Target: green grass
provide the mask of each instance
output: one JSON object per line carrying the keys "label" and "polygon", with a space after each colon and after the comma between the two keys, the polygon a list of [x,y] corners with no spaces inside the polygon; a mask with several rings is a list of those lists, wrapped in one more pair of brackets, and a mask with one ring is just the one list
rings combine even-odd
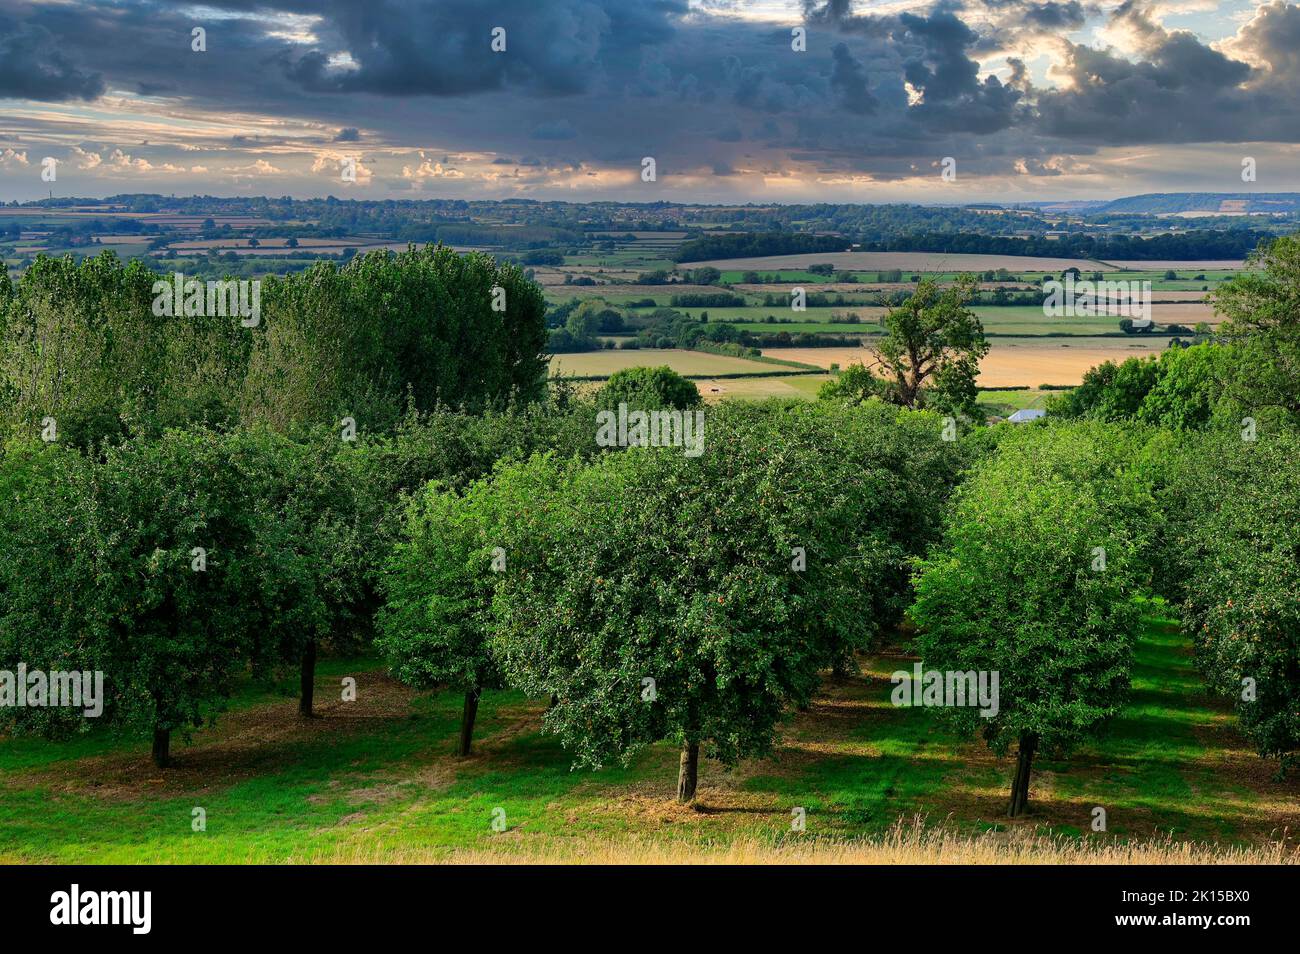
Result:
{"label": "green grass", "polygon": [[1056,391],[1043,391],[1036,389],[1027,390],[980,390],[976,402],[988,413],[1006,417],[1017,410],[1035,408],[1043,408],[1049,395],[1063,393]]}
{"label": "green grass", "polygon": [[[925,711],[893,708],[888,673],[909,663],[891,658],[864,658],[864,676],[831,681],[813,708],[789,723],[773,756],[728,771],[711,764],[703,768],[698,813],[671,807],[677,753],[664,744],[642,752],[629,766],[574,772],[556,740],[539,732],[543,703],[509,691],[485,694],[472,759],[451,757],[461,700],[454,693],[420,697],[389,687],[395,703],[371,712],[364,687],[356,704],[367,718],[345,721],[336,707],[304,731],[292,721],[293,700],[281,691],[244,690],[214,728],[198,732],[192,746],[174,745],[179,764],[168,776],[148,764],[146,741],[97,734],[62,743],[0,741],[0,860],[77,862],[264,862],[412,848],[434,852],[483,847],[631,836],[723,840],[745,836],[778,839],[788,828],[791,806],[807,808],[809,831],[819,836],[879,834],[899,817],[922,813],[974,832],[1006,825],[1001,815],[1011,762],[994,760],[979,743],[954,735]],[[1104,739],[1064,760],[1039,759],[1032,793],[1034,814],[1014,825],[1086,832],[1095,804],[1108,809],[1109,836],[1150,835],[1157,828],[1183,838],[1250,842],[1286,820],[1279,806],[1294,801],[1294,783],[1260,783],[1255,773],[1224,772],[1223,765],[1253,764],[1234,733],[1218,734],[1218,749],[1205,742],[1201,730],[1225,725],[1231,717],[1207,703],[1178,629],[1152,615],[1137,651],[1132,701]],[[358,672],[358,663],[329,662],[319,672],[318,701],[335,693],[340,673]],[[225,746],[229,757],[202,772],[192,768]],[[191,831],[192,808],[206,809],[207,831]],[[505,810],[508,832],[491,831],[492,812]],[[263,733],[263,723],[287,724],[288,736]]]}
{"label": "green grass", "polygon": [[[771,275],[779,275],[779,282],[803,282],[811,284],[830,283],[843,280],[843,273],[837,273],[830,276],[820,275],[798,269],[766,270],[758,269],[758,274],[765,277]],[[727,284],[736,284],[744,282],[744,270],[721,270],[721,282]],[[691,263],[683,263],[676,266],[681,270],[688,270],[695,266]]]}
{"label": "green grass", "polygon": [[779,370],[792,370],[794,366],[706,352],[681,349],[606,349],[597,351],[553,355],[550,362],[550,370],[553,375],[585,377],[608,376],[620,370],[631,367],[652,367],[665,365],[680,374],[690,376],[710,376],[732,374],[748,374],[763,375]]}
{"label": "green grass", "polygon": [[[777,333],[781,332],[848,335],[881,333],[880,321],[886,312],[885,308],[877,306],[849,305],[822,307],[808,307],[804,312],[794,312],[787,306],[750,305],[745,307],[686,307],[677,309],[696,317],[706,312],[711,323],[734,323],[754,334]],[[1023,336],[1072,335],[1087,336],[1121,334],[1118,317],[1048,317],[1039,306],[1010,306],[976,305],[972,309],[979,317],[987,334]],[[1153,304],[1152,316],[1157,323],[1164,324],[1175,322],[1190,324],[1210,316],[1191,313],[1187,304]],[[835,314],[856,314],[861,318],[859,323],[833,322],[829,319]],[[633,314],[648,316],[652,308],[631,309]]]}

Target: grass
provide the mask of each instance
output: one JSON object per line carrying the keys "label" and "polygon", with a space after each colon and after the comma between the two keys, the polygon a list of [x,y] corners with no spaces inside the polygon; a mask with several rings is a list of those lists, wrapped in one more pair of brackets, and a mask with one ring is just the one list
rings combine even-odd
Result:
{"label": "grass", "polygon": [[[925,711],[892,707],[888,674],[911,663],[896,653],[861,658],[862,675],[829,680],[812,707],[787,724],[772,756],[729,769],[703,764],[696,806],[673,803],[677,752],[661,744],[640,753],[629,766],[574,772],[558,742],[539,731],[545,703],[509,691],[485,694],[472,758],[452,757],[461,700],[453,693],[419,696],[387,680],[374,662],[328,661],[318,676],[319,719],[297,720],[292,696],[247,687],[215,725],[174,746],[178,765],[162,773],[147,761],[147,741],[93,734],[66,743],[0,740],[0,862],[556,861],[1018,861],[1193,862],[1244,845],[1239,860],[1270,861],[1294,852],[1298,785],[1272,779],[1272,768],[1249,751],[1233,728],[1231,714],[1204,697],[1181,634],[1167,621],[1152,615],[1137,653],[1132,701],[1105,738],[1064,760],[1038,760],[1029,816],[1009,823],[1003,816],[1011,760],[995,758],[977,741],[955,736]],[[340,677],[358,676],[358,701],[337,702]],[[1108,832],[1088,830],[1093,806],[1107,808]],[[806,809],[807,831],[791,833],[792,808]],[[206,810],[206,832],[190,828],[195,807]],[[495,809],[504,811],[505,831],[491,829]]]}
{"label": "grass", "polygon": [[695,382],[707,402],[732,398],[739,399],[756,400],[776,397],[785,398],[815,399],[822,384],[833,378],[828,374],[810,374],[776,377],[762,377],[738,379],[700,379]]}
{"label": "grass", "polygon": [[504,845],[435,854],[417,847],[382,853],[364,850],[342,855],[316,854],[294,859],[301,862],[362,864],[443,862],[452,864],[749,865],[773,864],[858,865],[1044,865],[1051,864],[1098,865],[1299,864],[1296,852],[1280,842],[1262,846],[1228,846],[1212,843],[1180,842],[1170,838],[1106,843],[1022,832],[965,835],[944,827],[931,827],[918,817],[909,823],[903,819],[882,836],[863,839],[819,839],[792,835],[781,840],[744,837],[724,842],[632,839],[576,844],[560,841],[532,847],[524,853]]}
{"label": "grass", "polygon": [[[817,306],[796,313],[788,307],[753,305],[744,307],[678,308],[696,317],[706,312],[711,323],[732,323],[753,334],[798,333],[849,335],[882,334],[880,322],[888,309],[867,305]],[[1038,306],[975,305],[971,309],[980,319],[986,333],[1001,336],[1032,336],[1067,335],[1088,336],[1121,334],[1118,316],[1070,317],[1050,317]],[[1196,302],[1154,303],[1151,308],[1153,318],[1158,325],[1181,324],[1190,328],[1203,321],[1215,324],[1218,320],[1209,306]],[[860,323],[831,322],[832,315],[856,314]],[[633,309],[634,314],[648,315],[652,308]]]}
{"label": "grass", "polygon": [[979,392],[977,402],[987,413],[1005,417],[1018,410],[1044,408],[1047,398],[1061,392],[1030,389],[1028,390],[984,390]]}
{"label": "grass", "polygon": [[743,373],[768,374],[775,370],[791,370],[773,364],[736,357],[682,349],[609,349],[597,351],[554,355],[550,365],[551,374],[574,375],[579,376],[608,375],[625,368],[643,366],[652,367],[666,365],[682,375],[717,375]]}

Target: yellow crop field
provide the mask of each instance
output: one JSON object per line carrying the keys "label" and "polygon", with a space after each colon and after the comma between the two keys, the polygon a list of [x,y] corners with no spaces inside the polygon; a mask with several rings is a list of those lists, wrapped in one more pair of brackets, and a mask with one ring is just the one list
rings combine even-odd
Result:
{"label": "yellow crop field", "polygon": [[[981,372],[977,382],[982,387],[1036,386],[1040,384],[1078,385],[1087,370],[1108,360],[1119,362],[1129,357],[1158,354],[1168,346],[1168,338],[1115,338],[1081,337],[1068,338],[991,338],[991,349],[981,364]],[[866,359],[866,349],[859,347],[847,348],[781,348],[763,350],[766,356],[828,367],[834,362],[841,367]]]}

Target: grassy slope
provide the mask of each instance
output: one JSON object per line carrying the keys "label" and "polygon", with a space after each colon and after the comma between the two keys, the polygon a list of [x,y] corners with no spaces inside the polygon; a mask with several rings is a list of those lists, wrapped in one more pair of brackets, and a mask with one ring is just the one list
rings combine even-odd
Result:
{"label": "grassy slope", "polygon": [[[954,737],[926,713],[892,707],[888,672],[911,665],[903,656],[865,657],[863,676],[830,682],[812,709],[789,724],[773,758],[745,763],[729,772],[711,763],[703,767],[698,811],[671,803],[677,754],[665,745],[644,752],[628,767],[573,773],[560,745],[538,731],[542,705],[506,691],[484,697],[474,757],[462,762],[450,756],[461,702],[453,693],[424,699],[384,680],[373,668],[332,661],[320,673],[318,695],[324,715],[305,727],[294,717],[294,700],[282,694],[244,693],[217,725],[176,748],[180,764],[165,774],[150,767],[145,741],[87,737],[68,744],[0,741],[0,861],[227,862],[408,857],[436,860],[454,852],[572,852],[641,838],[658,846],[787,841],[792,807],[807,809],[807,840],[884,834],[899,818],[921,813],[969,834],[1001,829],[1010,762],[993,758],[979,743]],[[1205,701],[1182,639],[1168,623],[1153,619],[1139,650],[1132,704],[1105,740],[1065,761],[1040,760],[1032,791],[1035,813],[1012,829],[1087,832],[1093,805],[1107,807],[1110,829],[1104,840],[1172,831],[1176,838],[1263,843],[1274,828],[1297,825],[1296,783],[1272,781],[1269,767],[1245,749],[1226,713]],[[359,700],[349,706],[334,702],[341,674],[360,674]],[[207,832],[191,832],[191,809],[206,808]],[[489,823],[496,807],[506,810],[507,831],[494,834]]]}

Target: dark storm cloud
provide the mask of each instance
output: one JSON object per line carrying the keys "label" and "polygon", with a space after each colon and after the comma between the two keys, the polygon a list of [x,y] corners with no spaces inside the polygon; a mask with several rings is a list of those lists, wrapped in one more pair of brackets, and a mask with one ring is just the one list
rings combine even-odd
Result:
{"label": "dark storm cloud", "polygon": [[899,25],[906,36],[920,46],[920,52],[904,61],[903,70],[906,81],[922,93],[922,101],[914,108],[918,118],[935,126],[958,131],[988,134],[1008,128],[1016,121],[1021,92],[1004,84],[992,75],[980,81],[978,65],[967,52],[977,43],[978,35],[952,12],[940,10],[927,17],[905,13],[899,16]]}
{"label": "dark storm cloud", "polygon": [[[315,50],[284,61],[287,76],[313,91],[372,93],[391,96],[464,94],[506,88],[530,90],[548,94],[576,94],[590,89],[604,75],[606,59],[669,40],[675,34],[672,19],[686,12],[686,3],[667,0],[635,5],[622,0],[500,0],[488,5],[476,0],[441,0],[437,4],[412,0],[391,0],[360,5],[348,1],[331,5],[332,19],[340,44],[357,64],[355,69],[331,69],[327,51]],[[490,41],[496,28],[505,30],[506,52],[492,52]]]}
{"label": "dark storm cloud", "polygon": [[[1057,153],[1087,154],[1101,144],[1270,140],[1292,142],[1300,135],[1300,15],[1282,1],[1263,7],[1236,42],[1215,50],[1189,32],[1165,30],[1133,1],[1110,14],[1139,44],[1133,56],[1058,40],[1098,10],[1082,0],[981,0],[937,4],[926,12],[877,15],[851,0],[805,0],[808,52],[792,51],[788,26],[713,16],[706,11],[742,8],[736,0],[716,0],[691,13],[684,0],[364,0],[209,0],[199,7],[83,0],[75,5],[31,6],[18,0],[0,0],[0,95],[31,99],[91,99],[112,88],[174,98],[182,108],[307,120],[321,125],[320,142],[447,149],[530,157],[517,165],[558,170],[603,162],[637,168],[642,156],[655,155],[664,169],[729,170],[804,161],[822,172],[847,171],[886,177],[912,174],[948,154],[990,171],[1022,166],[1052,176],[1062,167],[1046,163]],[[1009,80],[983,75],[978,60],[1012,49],[1017,38],[1052,44],[1071,83],[1059,89],[1035,88],[1022,61],[1009,57]],[[208,29],[208,53],[190,51],[190,29],[198,23]],[[507,53],[491,52],[491,30],[499,25],[507,30]],[[311,16],[306,25],[277,23],[278,14]],[[267,147],[271,139],[251,137],[236,146]],[[310,43],[285,38],[295,31],[311,33]]]}
{"label": "dark storm cloud", "polygon": [[[996,16],[1000,23],[1013,28],[1018,26],[1041,30],[1061,32],[1077,30],[1084,26],[1087,17],[1098,13],[1098,8],[1092,4],[1086,5],[1078,0],[1034,2],[1027,0],[984,0],[983,7]],[[992,42],[996,37],[987,37]]]}
{"label": "dark storm cloud", "polygon": [[105,87],[101,75],[97,72],[83,70],[64,56],[55,37],[46,29],[38,25],[22,25],[7,17],[0,17],[0,96],[44,101],[91,100],[103,94]]}
{"label": "dark storm cloud", "polygon": [[831,75],[831,85],[838,91],[841,103],[848,111],[856,114],[865,115],[873,113],[879,103],[868,91],[866,72],[859,61],[852,56],[847,45],[839,42],[832,51],[834,65]]}
{"label": "dark storm cloud", "polygon": [[1027,4],[1018,12],[1024,21],[1034,26],[1047,30],[1077,30],[1085,24],[1085,8],[1076,0],[1071,2],[1063,3],[1052,2]]}
{"label": "dark storm cloud", "polygon": [[555,141],[570,140],[576,138],[577,132],[566,119],[552,122],[541,123],[533,128],[531,135],[533,139]]}

